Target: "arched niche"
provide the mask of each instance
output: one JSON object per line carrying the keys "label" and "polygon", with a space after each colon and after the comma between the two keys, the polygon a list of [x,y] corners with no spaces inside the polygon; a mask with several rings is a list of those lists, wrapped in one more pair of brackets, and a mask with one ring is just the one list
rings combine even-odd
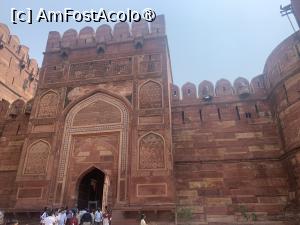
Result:
{"label": "arched niche", "polygon": [[161,108],[162,106],[162,89],[161,84],[155,81],[150,80],[148,81],[147,81],[140,86],[139,93],[139,107],[140,109],[157,108]]}
{"label": "arched niche", "polygon": [[47,171],[48,160],[50,152],[50,144],[47,142],[43,140],[38,140],[31,144],[27,149],[27,151],[25,159],[25,163],[23,173],[25,175],[45,175]]}
{"label": "arched niche", "polygon": [[127,201],[127,173],[128,161],[127,163],[128,145],[129,117],[129,111],[127,105],[120,99],[106,93],[98,92],[82,100],[73,106],[68,112],[64,121],[64,132],[58,165],[56,189],[56,198],[55,202],[59,204],[63,204],[63,196],[67,195],[67,187],[70,185],[68,176],[70,175],[69,167],[69,163],[73,140],[76,135],[84,135],[99,134],[113,132],[119,132],[118,161],[116,164],[116,168],[112,168],[112,170],[117,171],[117,175],[116,188],[117,192],[116,196],[118,204]]}
{"label": "arched niche", "polygon": [[152,132],[151,132],[142,136],[139,140],[139,169],[142,170],[154,170],[165,169],[165,152],[164,150],[165,146],[165,142],[163,137],[159,134]]}

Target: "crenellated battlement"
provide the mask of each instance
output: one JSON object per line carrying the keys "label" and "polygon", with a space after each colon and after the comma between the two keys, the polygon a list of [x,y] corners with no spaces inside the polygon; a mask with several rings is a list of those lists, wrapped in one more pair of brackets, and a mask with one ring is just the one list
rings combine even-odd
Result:
{"label": "crenellated battlement", "polygon": [[[266,61],[263,74],[255,77],[250,82],[246,79],[241,77],[236,79],[233,83],[225,79],[218,80],[215,85],[211,82],[207,81],[203,81],[198,85],[188,82],[180,88],[174,84],[172,96],[173,102],[180,102],[184,103],[204,101],[206,96],[216,98],[218,102],[224,102],[232,100],[237,101],[240,99],[251,99],[257,97],[265,97],[271,93],[281,82],[286,93],[289,86],[292,86],[288,83],[283,82],[299,72],[300,52],[300,32],[298,31],[286,39],[275,48]],[[299,84],[296,89],[299,90]]]}
{"label": "crenellated battlement", "polygon": [[101,25],[95,30],[91,27],[88,26],[83,28],[78,33],[75,29],[70,29],[66,31],[61,35],[58,31],[54,31],[49,32],[49,34],[46,48],[46,52],[57,51],[66,48],[79,48],[95,46],[99,48],[104,48],[104,45],[107,44],[119,42],[133,41],[135,40],[137,45],[144,39],[165,35],[165,20],[163,15],[158,15],[154,21],[150,23],[150,26],[147,21],[134,22],[130,25],[125,22],[118,22],[112,29],[108,24]]}
{"label": "crenellated battlement", "polygon": [[5,24],[1,23],[0,24],[0,51],[5,48],[6,48],[19,60],[19,64],[20,70],[25,70],[35,78],[37,79],[38,73],[39,68],[36,60],[29,57],[29,47],[26,46],[21,44],[19,39],[18,36],[14,35],[11,34],[9,29]]}
{"label": "crenellated battlement", "polygon": [[253,97],[264,97],[266,93],[266,89],[265,84],[264,75],[260,75],[255,77],[249,82],[246,78],[240,77],[235,80],[233,84],[227,79],[221,79],[216,82],[215,87],[212,82],[205,80],[200,83],[197,88],[196,84],[189,82],[185,83],[180,89],[177,85],[173,85],[172,92],[172,97],[173,101],[190,102],[198,100],[207,101],[211,101],[215,97],[222,97],[223,100],[233,100],[237,98],[240,99],[245,99]]}
{"label": "crenellated battlement", "polygon": [[11,103],[18,99],[22,99],[26,101],[30,100],[34,95],[36,90],[39,77],[39,69],[38,64],[36,60],[29,57],[29,47],[21,44],[19,39],[17,35],[12,35],[8,27],[4,24],[0,23],[0,100],[4,99]]}
{"label": "crenellated battlement", "polygon": [[9,102],[3,99],[1,100],[0,101],[0,123],[6,120],[12,119],[16,119],[17,117],[21,117],[25,115],[30,115],[32,110],[33,103],[33,99],[30,100],[26,102],[24,100],[20,99],[16,100],[10,104]]}

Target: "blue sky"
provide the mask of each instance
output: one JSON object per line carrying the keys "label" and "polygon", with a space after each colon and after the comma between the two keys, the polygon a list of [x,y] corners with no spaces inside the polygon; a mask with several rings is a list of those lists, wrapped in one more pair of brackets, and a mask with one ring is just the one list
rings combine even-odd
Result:
{"label": "blue sky", "polygon": [[62,33],[69,28],[74,28],[79,31],[82,27],[89,25],[95,28],[99,26],[99,23],[78,23],[74,22],[64,23],[49,23],[19,24],[15,25],[10,22],[10,12],[12,7],[19,9],[32,8],[36,13],[40,7],[50,10],[63,10],[63,8],[71,8],[75,10],[86,10],[104,8],[108,10],[125,10],[129,8],[140,11],[145,8],[153,8],[157,14],[165,14],[167,31],[172,64],[174,83],[182,85],[189,80],[197,84],[206,79],[215,82],[221,78],[226,78],[231,81],[240,76],[250,79],[257,75],[261,74],[267,57],[276,46],[293,32],[287,18],[281,18],[278,6],[288,4],[289,0],[188,0],[182,1],[144,0],[128,0],[124,1],[112,0],[101,1],[97,0],[79,0],[75,1],[65,0],[1,0],[0,21],[8,25],[12,33],[18,35],[22,43],[30,47],[30,56],[37,59],[41,65],[47,38],[48,32],[52,30],[56,30]]}

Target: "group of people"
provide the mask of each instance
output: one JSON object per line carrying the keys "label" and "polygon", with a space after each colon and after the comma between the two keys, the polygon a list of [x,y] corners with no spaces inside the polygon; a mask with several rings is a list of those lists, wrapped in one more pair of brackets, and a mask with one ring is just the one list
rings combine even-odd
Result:
{"label": "group of people", "polygon": [[63,208],[53,210],[51,209],[45,208],[41,214],[40,219],[40,224],[43,225],[111,225],[111,213],[107,206],[106,206],[104,211],[103,213],[99,207],[97,210],[91,210],[87,209],[79,210],[76,208],[73,209]]}

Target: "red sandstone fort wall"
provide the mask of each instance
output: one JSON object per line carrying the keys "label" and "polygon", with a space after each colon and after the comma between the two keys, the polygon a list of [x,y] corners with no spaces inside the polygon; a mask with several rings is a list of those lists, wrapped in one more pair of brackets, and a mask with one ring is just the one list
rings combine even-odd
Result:
{"label": "red sandstone fort wall", "polygon": [[194,214],[194,220],[214,223],[221,222],[225,223],[235,222],[243,220],[241,209],[246,210],[248,214],[254,213],[259,220],[279,220],[278,216],[283,214],[286,209],[294,209],[299,201],[299,128],[299,100],[300,96],[299,57],[299,33],[295,33],[276,48],[269,57],[266,63],[264,74],[253,79],[250,83],[246,80],[239,78],[231,85],[229,81],[223,79],[218,81],[215,88],[212,83],[205,81],[200,84],[197,91],[196,85],[189,83],[185,84],[180,91],[177,86],[173,86],[172,100],[173,140],[174,159],[176,176],[177,199],[182,208],[190,208]]}
{"label": "red sandstone fort wall", "polygon": [[0,23],[0,110],[0,185],[1,189],[0,194],[0,208],[14,208],[17,194],[16,177],[18,167],[24,141],[28,134],[27,131],[33,101],[32,99],[36,91],[38,79],[38,66],[36,60],[30,59],[28,54],[29,48],[26,46],[20,44],[19,38],[15,35],[11,35],[10,31],[6,25]]}
{"label": "red sandstone fort wall", "polygon": [[[107,25],[101,26],[95,31],[89,27],[84,28],[78,33],[74,30],[68,30],[62,36],[57,32],[50,32],[40,76],[38,89],[34,100],[27,137],[23,147],[16,180],[18,193],[15,209],[33,208],[37,209],[44,205],[75,205],[77,201],[77,186],[84,175],[93,167],[100,169],[109,177],[108,203],[116,210],[141,209],[155,208],[159,211],[174,211],[175,203],[175,191],[173,175],[173,162],[171,136],[170,100],[169,87],[171,76],[169,70],[166,38],[163,17],[158,17],[149,29],[147,23],[133,24],[131,29],[127,23],[116,24],[113,30]],[[91,132],[86,127],[93,125],[99,130]],[[70,141],[67,135],[77,129],[76,133]],[[123,112],[119,115],[108,102]],[[38,152],[46,157],[37,157],[33,152]],[[117,129],[109,128],[117,125],[121,127]],[[106,150],[99,147],[108,146]],[[97,138],[92,138],[97,132]],[[113,140],[119,140],[118,144]],[[121,120],[116,119],[120,116]]]}
{"label": "red sandstone fort wall", "polygon": [[268,81],[268,86],[270,94],[270,102],[272,106],[274,114],[277,119],[280,135],[283,145],[283,149],[285,153],[285,160],[287,163],[290,171],[292,171],[294,181],[291,183],[290,187],[292,195],[294,195],[298,202],[300,198],[299,194],[300,188],[299,165],[300,133],[300,106],[299,102],[300,96],[300,76],[299,65],[300,61],[299,40],[299,31],[288,38],[274,50],[268,59],[265,68],[265,73]]}
{"label": "red sandstone fort wall", "polygon": [[28,53],[30,49],[26,46],[20,44],[19,38],[15,35],[11,35],[8,27],[4,24],[0,23],[0,99],[3,99],[11,103],[18,99],[22,99],[26,101],[30,100],[34,95],[37,87],[38,73],[38,65],[35,59],[30,59]]}
{"label": "red sandstone fort wall", "polygon": [[[205,81],[200,84],[197,91],[196,85],[188,83],[183,86],[180,93],[178,86],[173,88],[172,116],[173,128],[172,132],[176,179],[177,199],[180,207],[192,209],[194,221],[217,223],[231,223],[245,220],[240,211],[245,210],[250,214],[254,213],[261,220],[270,220],[281,214],[288,200],[288,184],[285,171],[279,159],[283,153],[276,125],[276,120],[272,115],[272,109],[266,97],[267,91],[265,87],[263,76],[258,76],[249,83],[246,79],[240,78],[235,81],[233,87],[227,79],[218,81],[215,88],[212,83]],[[204,96],[212,96],[211,100],[204,101]]]}
{"label": "red sandstone fort wall", "polygon": [[16,199],[17,190],[15,181],[21,153],[24,141],[28,134],[27,131],[30,113],[31,112],[32,100],[26,103],[22,100],[16,100],[8,109],[8,102],[4,101],[0,101],[0,106],[2,115],[0,118],[0,150],[1,148],[0,155],[1,162],[0,167],[0,184],[1,188],[0,195],[0,208],[14,208],[14,206]]}

